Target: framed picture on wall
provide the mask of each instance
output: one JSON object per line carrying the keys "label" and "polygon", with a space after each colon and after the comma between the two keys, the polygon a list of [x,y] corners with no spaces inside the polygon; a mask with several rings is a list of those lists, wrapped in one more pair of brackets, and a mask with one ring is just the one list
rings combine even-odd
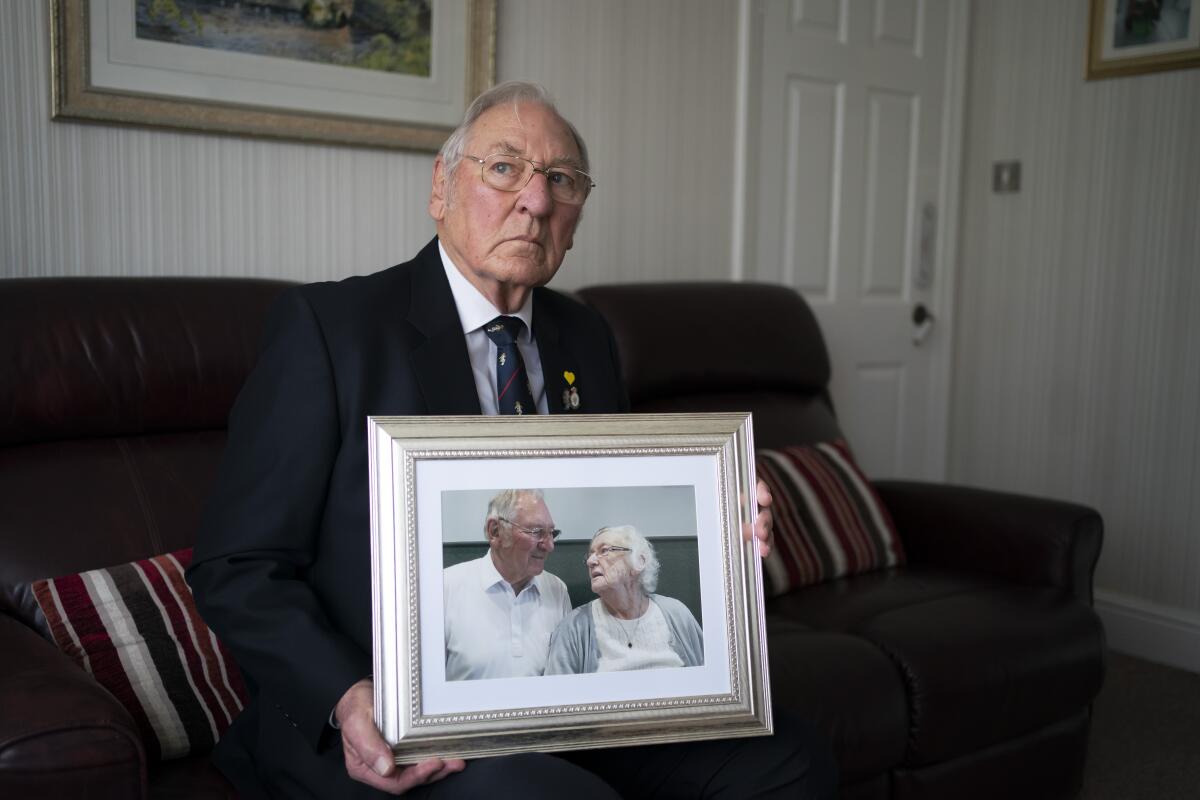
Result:
{"label": "framed picture on wall", "polygon": [[1200,67],[1200,10],[1193,8],[1195,0],[1091,0],[1087,79],[1095,79],[1190,67]]}
{"label": "framed picture on wall", "polygon": [[495,0],[168,0],[51,0],[52,118],[167,127],[210,132],[392,148],[436,150],[460,119],[469,101],[494,81]]}
{"label": "framed picture on wall", "polygon": [[503,417],[374,417],[369,420],[376,720],[401,764],[433,756],[470,757],[767,734],[772,730],[759,552],[741,533],[756,514],[750,418],[740,413]]}

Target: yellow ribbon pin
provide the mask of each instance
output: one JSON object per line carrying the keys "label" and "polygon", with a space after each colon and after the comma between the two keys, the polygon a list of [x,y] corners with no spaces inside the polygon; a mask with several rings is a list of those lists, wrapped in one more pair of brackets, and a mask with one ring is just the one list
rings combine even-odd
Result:
{"label": "yellow ribbon pin", "polygon": [[564,371],[563,376],[566,381],[569,385],[573,385],[575,380],[575,374],[570,371]]}

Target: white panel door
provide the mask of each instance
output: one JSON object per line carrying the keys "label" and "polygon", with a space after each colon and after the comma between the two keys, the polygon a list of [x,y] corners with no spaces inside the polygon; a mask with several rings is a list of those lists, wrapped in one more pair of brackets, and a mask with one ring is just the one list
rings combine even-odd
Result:
{"label": "white panel door", "polygon": [[950,241],[946,209],[958,202],[954,188],[961,133],[961,80],[948,67],[965,31],[963,0],[750,0],[745,10],[746,168],[743,276],[792,285],[812,303],[827,339],[833,364],[832,393],[841,424],[864,469],[873,477],[896,476],[937,479],[944,476],[949,355]]}

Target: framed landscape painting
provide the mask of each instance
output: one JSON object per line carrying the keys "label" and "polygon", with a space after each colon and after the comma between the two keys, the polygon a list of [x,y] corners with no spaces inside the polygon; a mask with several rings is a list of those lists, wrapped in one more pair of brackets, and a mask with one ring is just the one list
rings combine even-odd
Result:
{"label": "framed landscape painting", "polygon": [[53,118],[170,127],[200,131],[394,148],[436,150],[460,118],[470,100],[493,83],[496,0],[85,0],[51,0]]}
{"label": "framed landscape painting", "polygon": [[1200,67],[1200,10],[1193,8],[1194,0],[1091,0],[1087,79],[1104,78],[1189,67]]}
{"label": "framed landscape painting", "polygon": [[[369,420],[374,660],[377,723],[401,764],[432,756],[467,757],[769,734],[772,726],[759,555],[741,531],[756,516],[750,418],[743,414],[620,415],[492,417],[374,417]],[[552,515],[553,540],[541,540],[544,570],[566,586],[568,612],[549,638],[547,666],[518,674],[473,674],[459,666],[449,630],[481,584],[450,577],[474,559],[489,565],[488,519],[496,516],[494,498],[533,489]],[[558,659],[559,645],[576,632],[577,611],[596,615],[605,596],[600,556],[624,558],[604,532],[632,526],[651,544],[656,587],[650,597],[673,618],[692,619],[686,656],[670,663],[614,659],[621,667],[606,669],[603,652],[597,661]],[[505,659],[518,644],[505,622],[495,637]],[[637,627],[620,626],[619,654],[629,653],[638,637]],[[478,590],[478,624],[493,601],[490,590]],[[470,637],[471,647],[482,647],[487,635]],[[517,526],[526,535],[550,534]]]}

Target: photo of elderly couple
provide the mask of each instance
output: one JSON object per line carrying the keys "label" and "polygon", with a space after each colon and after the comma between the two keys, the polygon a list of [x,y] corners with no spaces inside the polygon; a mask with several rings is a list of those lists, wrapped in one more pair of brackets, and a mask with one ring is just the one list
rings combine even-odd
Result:
{"label": "photo of elderly couple", "polygon": [[686,486],[449,491],[442,493],[443,584],[446,681],[452,681],[690,667],[704,665],[701,618],[694,487]]}

